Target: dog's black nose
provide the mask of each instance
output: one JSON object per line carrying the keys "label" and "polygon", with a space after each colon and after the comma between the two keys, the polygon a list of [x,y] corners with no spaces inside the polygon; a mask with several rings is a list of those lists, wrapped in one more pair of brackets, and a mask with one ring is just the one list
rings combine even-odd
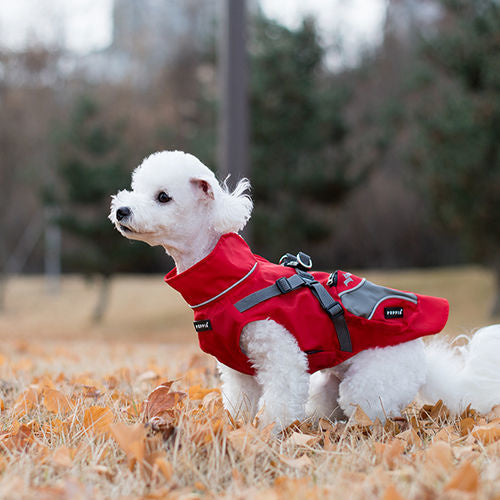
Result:
{"label": "dog's black nose", "polygon": [[131,212],[130,208],[126,207],[121,207],[117,209],[116,213],[116,217],[118,221],[120,221],[125,218],[129,216],[130,216]]}

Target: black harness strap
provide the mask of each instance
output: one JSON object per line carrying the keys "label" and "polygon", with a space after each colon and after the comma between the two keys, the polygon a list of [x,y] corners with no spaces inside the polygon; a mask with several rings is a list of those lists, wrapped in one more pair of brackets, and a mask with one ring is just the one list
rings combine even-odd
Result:
{"label": "black harness strap", "polygon": [[306,285],[312,292],[319,302],[321,306],[330,317],[334,325],[341,350],[347,352],[352,352],[352,345],[348,328],[345,320],[343,308],[339,302],[335,301],[325,288],[310,274],[300,269],[296,269],[296,274],[288,278],[283,277],[279,279],[272,285],[257,291],[240,300],[234,304],[236,308],[239,312],[244,312],[256,305],[262,302],[279,295],[288,293]]}
{"label": "black harness strap", "polygon": [[234,304],[239,312],[244,312],[254,306],[264,301],[279,295],[284,294],[297,289],[305,285],[304,280],[297,274],[289,278],[284,277],[279,279],[272,285],[257,291],[240,300]]}

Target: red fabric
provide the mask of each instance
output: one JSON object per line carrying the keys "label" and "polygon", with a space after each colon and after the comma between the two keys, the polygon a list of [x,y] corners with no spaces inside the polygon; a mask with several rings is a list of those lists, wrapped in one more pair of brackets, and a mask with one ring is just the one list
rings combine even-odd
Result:
{"label": "red fabric", "polygon": [[[446,324],[449,307],[445,299],[415,294],[418,300],[417,304],[405,303],[405,313],[403,318],[384,319],[384,307],[399,306],[402,302],[396,298],[384,299],[383,306],[377,307],[371,320],[358,316],[348,311],[344,311],[351,338],[353,352],[341,352],[333,323],[310,290],[306,287],[267,300],[241,313],[233,306],[236,302],[254,292],[271,285],[280,277],[289,277],[296,273],[293,269],[274,264],[252,253],[243,239],[233,232],[222,236],[213,251],[204,259],[179,275],[175,268],[165,276],[165,281],[180,293],[192,308],[221,294],[221,296],[205,305],[193,308],[195,321],[210,320],[212,330],[198,332],[200,348],[204,351],[215,356],[221,363],[243,373],[254,375],[254,370],[248,358],[240,349],[239,340],[243,327],[253,321],[271,319],[282,325],[295,336],[301,351],[321,351],[308,354],[309,373],[336,365],[365,349],[390,346],[440,332]],[[337,286],[329,287],[326,283],[330,274],[322,272],[310,273],[322,283],[335,300],[342,302],[338,294],[360,284],[361,278],[339,270]],[[241,280],[241,282],[228,291],[226,290]]]}

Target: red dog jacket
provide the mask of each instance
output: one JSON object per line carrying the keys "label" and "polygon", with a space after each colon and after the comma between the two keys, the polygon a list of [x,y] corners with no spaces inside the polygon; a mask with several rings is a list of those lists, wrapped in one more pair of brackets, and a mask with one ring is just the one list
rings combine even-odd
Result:
{"label": "red dog jacket", "polygon": [[165,276],[165,281],[179,292],[194,311],[194,323],[202,350],[216,357],[221,363],[245,374],[254,375],[254,370],[248,358],[240,347],[240,337],[243,327],[253,321],[271,319],[282,325],[295,337],[301,350],[307,354],[310,373],[336,365],[365,349],[390,346],[440,332],[446,324],[449,307],[445,299],[400,291],[379,286],[350,273],[339,271],[331,274],[320,272],[307,273],[272,263],[253,253],[242,238],[233,232],[222,236],[213,251],[206,257],[179,275],[175,268]]}

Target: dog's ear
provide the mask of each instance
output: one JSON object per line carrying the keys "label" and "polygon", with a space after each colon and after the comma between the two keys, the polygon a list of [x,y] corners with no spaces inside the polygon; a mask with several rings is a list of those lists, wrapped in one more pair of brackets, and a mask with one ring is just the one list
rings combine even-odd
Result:
{"label": "dog's ear", "polygon": [[215,199],[214,192],[213,188],[209,180],[202,178],[191,178],[190,181],[191,184],[203,197],[214,200]]}
{"label": "dog's ear", "polygon": [[253,205],[250,196],[246,193],[250,188],[250,182],[246,179],[241,179],[233,191],[228,188],[226,181],[221,187],[217,183],[213,226],[216,230],[222,233],[233,232],[238,232],[243,228],[250,217]]}

